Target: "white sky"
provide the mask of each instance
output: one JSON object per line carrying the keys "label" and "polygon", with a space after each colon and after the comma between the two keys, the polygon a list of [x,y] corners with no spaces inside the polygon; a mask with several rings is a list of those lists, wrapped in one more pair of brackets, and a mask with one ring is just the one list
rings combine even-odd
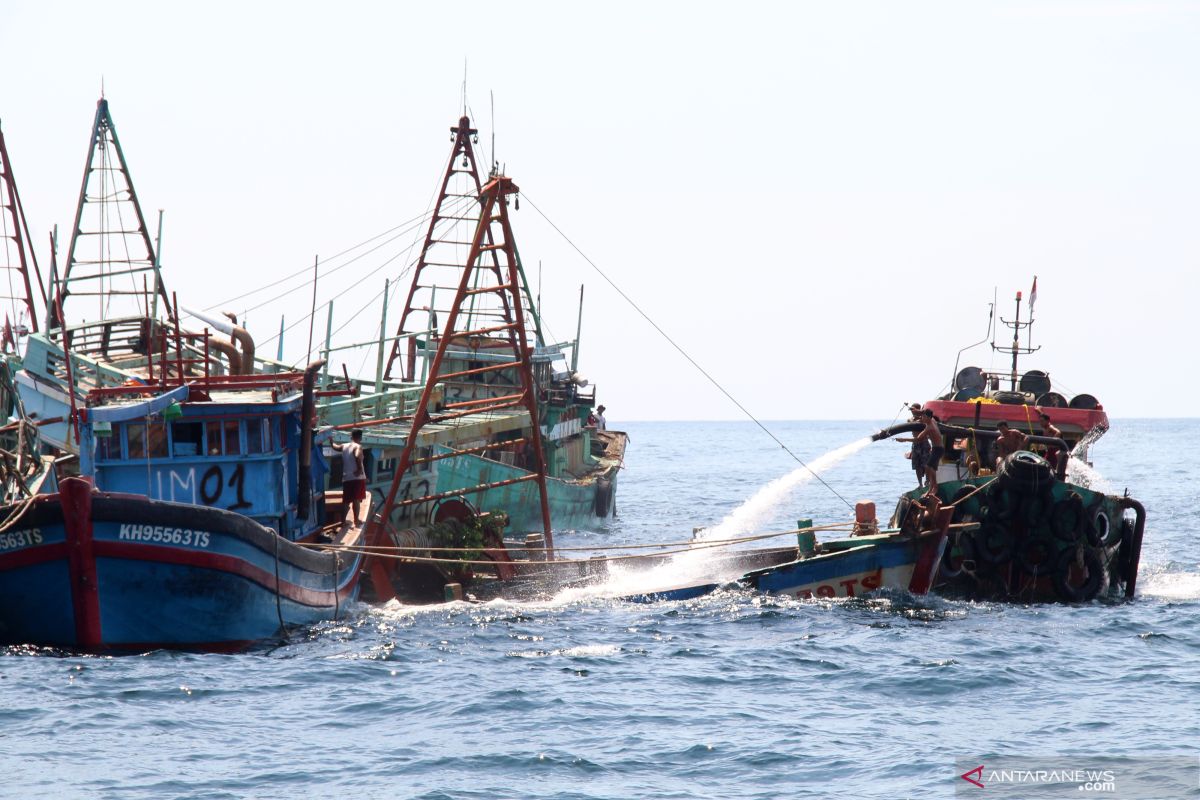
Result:
{"label": "white sky", "polygon": [[[1191,2],[797,3],[45,3],[0,4],[0,118],[42,265],[49,264],[46,231],[60,224],[64,257],[101,81],[149,223],[165,208],[164,278],[186,306],[206,307],[304,268],[425,212],[439,179],[461,105],[464,58],[468,61],[467,100],[489,151],[489,90],[496,94],[497,155],[527,197],[752,413],[764,419],[892,419],[903,401],[928,400],[949,381],[958,349],[982,338],[994,287],[1007,319],[1015,292],[1040,279],[1034,342],[1046,347],[1022,366],[1046,370],[1066,394],[1089,391],[1116,417],[1194,415],[1200,388],[1185,339],[1195,327],[1200,244],[1200,5]],[[612,425],[628,419],[740,419],[741,413],[686,362],[524,202],[514,221],[521,253],[534,284],[542,260],[544,318],[558,340],[573,337],[579,283],[587,284],[580,368],[597,383]],[[317,290],[322,298],[346,291],[335,303],[335,326],[369,301],[404,264],[395,245],[338,272]],[[249,327],[260,341],[308,313],[311,289],[249,313]],[[342,341],[370,339],[379,330],[377,302],[338,335]],[[304,323],[286,338],[288,359],[301,359],[308,333]],[[347,359],[351,372],[373,373],[375,356]],[[962,363],[1003,365],[982,347]],[[277,291],[227,305],[240,312]]]}

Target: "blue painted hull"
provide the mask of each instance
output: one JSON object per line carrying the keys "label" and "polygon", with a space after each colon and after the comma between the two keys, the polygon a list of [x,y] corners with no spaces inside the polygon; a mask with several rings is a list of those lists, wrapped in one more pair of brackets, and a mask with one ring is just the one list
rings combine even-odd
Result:
{"label": "blue painted hull", "polygon": [[245,517],[222,510],[149,500],[138,496],[91,493],[84,504],[89,513],[81,519],[76,481],[64,481],[64,493],[39,498],[13,527],[0,536],[0,642],[56,646],[93,651],[161,648],[232,649],[279,635],[285,628],[338,618],[358,594],[359,556],[318,552],[285,539]]}
{"label": "blue painted hull", "polygon": [[941,534],[927,534],[916,538],[898,534],[865,537],[839,542],[837,549],[801,558],[789,563],[752,572],[743,577],[743,582],[763,592],[786,595],[803,599],[817,597],[855,597],[882,588],[901,589],[921,593],[927,592],[937,567],[945,540]]}

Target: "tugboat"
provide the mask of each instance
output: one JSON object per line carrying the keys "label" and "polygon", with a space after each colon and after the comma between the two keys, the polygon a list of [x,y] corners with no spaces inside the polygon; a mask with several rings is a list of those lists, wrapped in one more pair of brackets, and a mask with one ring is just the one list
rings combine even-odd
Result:
{"label": "tugboat", "polygon": [[[1055,389],[1048,372],[1035,369],[1021,372],[1018,365],[1019,357],[1037,352],[1041,346],[1032,346],[1031,333],[1037,290],[1036,276],[1026,305],[1027,319],[1022,319],[1022,292],[1016,292],[1014,318],[999,321],[1013,332],[1011,343],[998,343],[995,334],[995,303],[989,318],[989,334],[992,351],[1011,356],[1011,367],[1007,374],[986,371],[976,366],[958,367],[957,360],[950,391],[924,404],[942,424],[978,430],[994,430],[1001,421],[1029,436],[1054,434],[1066,442],[1066,450],[1087,463],[1089,447],[1109,429],[1109,419],[1099,400],[1091,394],[1077,394],[1069,398]],[[937,481],[965,479],[971,456],[985,470],[994,465],[998,454],[991,448],[975,453],[955,450],[947,444],[945,458],[937,467]],[[1022,330],[1026,341],[1021,341]]]}
{"label": "tugboat", "polygon": [[[890,526],[916,534],[938,510],[953,509],[953,521],[932,589],[937,593],[955,597],[1023,602],[1079,602],[1134,595],[1146,516],[1144,506],[1132,497],[1107,495],[1067,481],[1067,441],[1037,435],[1028,437],[1028,445],[1057,452],[1055,464],[1032,450],[1021,450],[1003,457],[996,470],[938,480],[935,491],[917,488],[900,496]],[[946,441],[967,441],[981,450],[990,451],[999,432],[983,428],[963,428],[941,424],[939,428]],[[921,429],[923,423],[907,423],[885,429],[872,436],[876,440]]]}

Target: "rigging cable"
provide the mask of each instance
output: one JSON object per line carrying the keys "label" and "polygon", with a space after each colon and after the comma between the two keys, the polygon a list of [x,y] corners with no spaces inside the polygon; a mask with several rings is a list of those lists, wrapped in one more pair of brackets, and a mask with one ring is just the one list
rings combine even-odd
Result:
{"label": "rigging cable", "polygon": [[597,273],[674,348],[739,409],[790,456],[831,492],[850,508],[855,508],[819,475],[793,452],[698,363],[657,324],[562,231],[523,191],[528,202],[539,214]]}

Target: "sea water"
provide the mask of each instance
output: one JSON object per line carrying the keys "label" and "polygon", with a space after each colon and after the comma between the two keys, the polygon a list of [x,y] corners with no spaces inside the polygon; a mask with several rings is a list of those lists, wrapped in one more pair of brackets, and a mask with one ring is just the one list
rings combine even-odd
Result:
{"label": "sea water", "polygon": [[[565,592],[540,602],[359,607],[345,620],[293,633],[289,640],[234,655],[159,652],[117,657],[80,656],[12,647],[0,654],[0,798],[691,798],[968,797],[976,789],[961,778],[964,763],[1067,764],[1084,757],[1120,766],[1180,755],[1200,764],[1200,483],[1200,420],[1119,420],[1091,450],[1090,478],[1143,501],[1150,513],[1135,602],[1029,606],[960,602],[893,592],[863,599],[795,601],[728,587],[698,600],[641,604],[618,600],[622,592],[706,574],[704,551],[688,552],[653,576],[622,566],[605,589]],[[687,551],[698,543],[794,529],[797,519],[848,523],[856,500],[873,500],[885,519],[900,492],[917,485],[902,443],[862,441],[888,421],[767,423],[773,432],[820,480],[751,423],[618,423],[632,435],[617,493],[618,516],[588,531],[556,531],[556,544],[638,554],[632,546],[656,542]],[[1200,796],[1195,778],[1185,789],[1163,782],[1163,796]]]}

